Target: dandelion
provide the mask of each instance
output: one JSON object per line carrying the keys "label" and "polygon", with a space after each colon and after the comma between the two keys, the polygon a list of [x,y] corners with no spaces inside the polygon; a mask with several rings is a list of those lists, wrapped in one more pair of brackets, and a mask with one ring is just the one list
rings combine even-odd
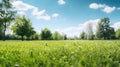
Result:
{"label": "dandelion", "polygon": [[19,64],[15,64],[15,67],[19,67]]}
{"label": "dandelion", "polygon": [[64,59],[68,57],[67,56],[63,56]]}
{"label": "dandelion", "polygon": [[55,60],[55,58],[52,59]]}
{"label": "dandelion", "polygon": [[72,55],[76,53],[75,52],[71,52]]}

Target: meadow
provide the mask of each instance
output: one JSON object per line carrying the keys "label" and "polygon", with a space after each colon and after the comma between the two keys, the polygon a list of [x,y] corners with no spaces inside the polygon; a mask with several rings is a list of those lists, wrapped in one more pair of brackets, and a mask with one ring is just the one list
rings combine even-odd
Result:
{"label": "meadow", "polygon": [[62,40],[60,41],[0,41],[0,67],[120,67],[120,41],[118,40],[90,40],[92,41],[86,40]]}

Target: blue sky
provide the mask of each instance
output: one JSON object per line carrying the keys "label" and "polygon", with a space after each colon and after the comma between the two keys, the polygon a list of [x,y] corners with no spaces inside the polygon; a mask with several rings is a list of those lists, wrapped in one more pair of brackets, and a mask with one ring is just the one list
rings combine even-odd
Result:
{"label": "blue sky", "polygon": [[[15,0],[13,3],[13,4],[16,8],[16,9],[20,15],[25,15],[30,18],[33,26],[36,31],[39,32],[43,29],[45,28],[49,28],[52,32],[57,31],[61,32],[59,33],[64,33],[68,35],[69,36],[79,36],[80,33],[86,29],[85,27],[87,23],[92,23],[94,27],[95,26],[98,24],[96,24],[99,20],[100,19],[104,17],[109,17],[112,25],[110,25],[116,29],[120,26],[120,0]],[[94,30],[96,30],[95,28]]]}

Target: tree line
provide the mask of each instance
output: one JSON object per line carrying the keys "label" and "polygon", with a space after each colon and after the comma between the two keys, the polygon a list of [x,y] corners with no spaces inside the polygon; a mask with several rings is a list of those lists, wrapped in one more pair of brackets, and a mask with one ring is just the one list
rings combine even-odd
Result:
{"label": "tree line", "polygon": [[86,39],[91,40],[98,39],[105,40],[109,40],[120,39],[120,27],[119,29],[115,31],[113,27],[110,27],[110,19],[108,18],[103,18],[99,21],[96,32],[94,35],[93,32],[91,24],[89,24],[87,29],[87,33],[83,32],[80,34],[80,39]]}
{"label": "tree line", "polygon": [[[96,33],[92,33],[95,31],[92,29],[92,25],[90,24],[89,23],[86,29],[88,30],[86,32],[82,32],[79,37],[69,38],[68,38],[66,34],[61,35],[60,33],[56,31],[53,34],[48,28],[44,28],[39,34],[37,33],[36,32],[32,26],[30,19],[25,16],[21,16],[17,15],[17,13],[11,3],[11,0],[2,0],[2,3],[0,3],[0,39],[3,40],[9,39],[12,40],[63,40],[72,39],[87,40],[102,39],[106,40],[109,39],[120,39],[120,30],[119,28],[116,32],[114,29],[115,28],[110,27],[110,22],[109,18],[102,18],[98,24],[97,28]],[[9,27],[13,32],[13,34],[6,34],[6,31]]]}

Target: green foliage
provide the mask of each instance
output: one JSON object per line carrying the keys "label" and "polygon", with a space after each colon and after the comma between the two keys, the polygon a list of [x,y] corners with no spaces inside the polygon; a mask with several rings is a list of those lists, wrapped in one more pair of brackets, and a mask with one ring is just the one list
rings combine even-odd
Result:
{"label": "green foliage", "polygon": [[41,37],[37,34],[33,34],[35,35],[31,36],[32,38],[32,40],[39,40],[40,38]]}
{"label": "green foliage", "polygon": [[63,37],[64,37],[64,40],[67,40],[67,35],[65,33]]}
{"label": "green foliage", "polygon": [[22,41],[23,40],[23,36],[26,36],[27,38],[31,38],[29,37],[35,34],[35,31],[34,31],[29,18],[27,18],[24,16],[20,17],[22,16],[18,16],[15,21],[15,23],[12,27],[13,32],[18,35],[22,37]]}
{"label": "green foliage", "polygon": [[80,35],[80,39],[84,40],[85,38],[86,40],[86,33],[84,32],[83,31]]}
{"label": "green foliage", "polygon": [[6,29],[10,24],[11,21],[14,20],[15,16],[15,12],[16,13],[13,8],[11,2],[11,0],[2,0],[2,3],[0,5],[0,25],[4,27],[2,27],[4,35],[3,34],[4,41],[5,39],[5,35]]}
{"label": "green foliage", "polygon": [[115,33],[113,28],[109,26],[111,25],[108,23],[110,23],[109,18],[105,18],[101,19],[101,20],[98,25],[97,29],[96,36],[98,39],[109,39],[113,38],[113,37]]}
{"label": "green foliage", "polygon": [[52,35],[52,39],[55,40],[63,40],[64,39],[63,36],[56,31],[56,33],[55,31]]}
{"label": "green foliage", "polygon": [[110,40],[109,42],[108,40],[104,41],[75,41],[69,40],[71,41],[65,40],[67,41],[28,41],[30,42],[26,41],[22,42],[18,41],[5,41],[7,42],[0,41],[0,67],[16,67],[14,66],[23,67],[120,67],[120,41],[116,40],[117,41]]}
{"label": "green foliage", "polygon": [[3,29],[1,25],[0,26],[0,40],[3,39],[3,33],[4,35],[3,30]]}
{"label": "green foliage", "polygon": [[108,32],[109,36],[110,34],[109,39],[115,39],[115,32],[114,28],[110,27],[109,34]]}
{"label": "green foliage", "polygon": [[50,30],[46,28],[42,30],[40,36],[42,40],[51,40],[52,38],[52,34]]}
{"label": "green foliage", "polygon": [[116,32],[116,38],[120,39],[120,30],[119,28]]}

